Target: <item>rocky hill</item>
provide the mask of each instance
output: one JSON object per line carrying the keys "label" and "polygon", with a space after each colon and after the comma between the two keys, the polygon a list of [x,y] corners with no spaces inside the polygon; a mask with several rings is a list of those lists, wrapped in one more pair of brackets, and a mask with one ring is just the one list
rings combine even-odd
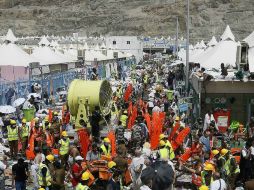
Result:
{"label": "rocky hill", "polygon": [[[186,26],[186,0],[0,0],[0,34],[5,34],[8,28],[14,28],[16,35],[54,34],[69,35],[77,31],[83,34],[90,35],[136,35],[153,36],[168,35],[175,36],[176,16],[179,16],[180,35],[185,36]],[[222,33],[228,23],[237,39],[242,39],[251,33],[254,29],[254,0],[190,0],[191,28],[191,40],[209,39],[213,35],[218,35]]]}

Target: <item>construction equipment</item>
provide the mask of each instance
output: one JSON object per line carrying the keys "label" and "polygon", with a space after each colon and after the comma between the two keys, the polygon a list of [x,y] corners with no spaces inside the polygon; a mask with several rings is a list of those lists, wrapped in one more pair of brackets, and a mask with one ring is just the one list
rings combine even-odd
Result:
{"label": "construction equipment", "polygon": [[109,82],[105,80],[101,81],[88,81],[77,79],[75,79],[75,80],[71,82],[68,92],[68,105],[71,115],[75,117],[75,124],[76,128],[81,128],[81,127],[80,123],[85,122],[87,125],[87,127],[90,127],[89,122],[89,117],[90,115],[95,109],[98,106],[103,117],[109,114],[111,110],[112,105],[112,91],[111,86]]}

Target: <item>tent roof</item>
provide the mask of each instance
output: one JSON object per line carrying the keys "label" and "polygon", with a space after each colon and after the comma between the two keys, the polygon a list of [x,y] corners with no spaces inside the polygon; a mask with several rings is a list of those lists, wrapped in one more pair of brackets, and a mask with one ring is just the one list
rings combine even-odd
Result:
{"label": "tent roof", "polygon": [[50,43],[46,37],[44,35],[38,44],[41,45],[49,46],[50,44]]}
{"label": "tent roof", "polygon": [[59,55],[56,53],[50,48],[46,46],[42,47],[39,47],[35,48],[32,54],[32,56],[40,60],[43,60],[39,63],[41,63],[41,65],[53,64],[57,64],[62,63],[72,62],[72,61]]}
{"label": "tent roof", "polygon": [[11,42],[12,43],[16,42],[17,40],[17,39],[13,33],[11,29],[8,29],[8,31],[5,37],[4,36],[4,41],[7,40]]}
{"label": "tent roof", "polygon": [[243,40],[244,41],[248,43],[249,47],[254,47],[254,30],[250,35]]}
{"label": "tent roof", "polygon": [[218,43],[215,37],[213,36],[211,40],[209,41],[207,45],[210,46],[208,47],[214,46]]}
{"label": "tent roof", "polygon": [[235,37],[232,32],[229,26],[228,24],[224,32],[221,36],[220,38],[222,41],[226,40],[230,40],[235,41]]}
{"label": "tent roof", "polygon": [[231,41],[222,41],[217,44],[217,45],[201,54],[196,58],[195,62],[200,63],[201,67],[208,68],[220,68],[221,63],[223,63],[226,65],[231,65],[235,66],[236,60],[237,42]]}
{"label": "tent roof", "polygon": [[15,44],[10,43],[8,44],[4,44],[1,46],[0,47],[0,58],[1,56],[0,62],[0,66],[5,65],[19,66],[23,66],[25,67],[29,66],[29,63],[36,62],[38,62],[38,60],[33,57],[32,57]]}

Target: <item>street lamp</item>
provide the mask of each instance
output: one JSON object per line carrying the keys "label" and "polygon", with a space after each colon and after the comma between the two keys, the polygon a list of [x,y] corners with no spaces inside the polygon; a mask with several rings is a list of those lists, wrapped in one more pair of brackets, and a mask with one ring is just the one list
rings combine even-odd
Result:
{"label": "street lamp", "polygon": [[189,0],[187,0],[187,23],[186,21],[187,25],[187,32],[186,47],[186,92],[188,91],[189,83]]}

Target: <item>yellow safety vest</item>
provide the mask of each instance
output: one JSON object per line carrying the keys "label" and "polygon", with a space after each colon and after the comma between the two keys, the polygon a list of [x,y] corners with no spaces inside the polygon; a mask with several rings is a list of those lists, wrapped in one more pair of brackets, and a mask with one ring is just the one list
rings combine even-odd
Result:
{"label": "yellow safety vest", "polygon": [[[205,180],[205,176],[206,172],[204,171],[201,172],[202,185],[206,185]],[[214,181],[212,176],[211,179],[210,184]]]}
{"label": "yellow safety vest", "polygon": [[67,154],[69,150],[69,146],[70,142],[69,139],[65,139],[67,140],[65,141],[61,139],[60,141],[61,147],[60,145],[60,150],[59,151],[60,155],[66,155]]}
{"label": "yellow safety vest", "polygon": [[12,126],[7,126],[8,136],[8,141],[13,141],[18,140],[18,128],[17,125],[14,129],[12,128],[10,127]]}
{"label": "yellow safety vest", "polygon": [[27,138],[29,135],[29,126],[26,125],[21,127],[23,128],[20,130],[22,130],[21,133],[21,137],[23,138]]}
{"label": "yellow safety vest", "polygon": [[148,75],[145,75],[144,78],[144,84],[147,84],[148,82]]}
{"label": "yellow safety vest", "polygon": [[[231,162],[230,164],[232,157],[231,157],[227,160],[226,161],[224,167],[225,171],[226,169],[226,174],[229,175],[230,175],[231,171]],[[234,172],[235,174],[240,173],[240,170],[238,164],[237,167]]]}
{"label": "yellow safety vest", "polygon": [[[46,187],[51,186],[51,182],[52,178],[51,176],[48,168],[45,164],[41,163],[40,163],[38,172],[37,174],[38,178],[38,182],[40,186],[44,186],[46,185]],[[42,170],[43,168],[47,168],[46,179],[46,184],[44,184],[43,181]]]}
{"label": "yellow safety vest", "polygon": [[[46,128],[45,124],[43,124],[43,130],[47,129]],[[49,123],[48,128],[51,128],[51,123]]]}
{"label": "yellow safety vest", "polygon": [[166,148],[167,146],[170,152],[170,160],[173,160],[175,158],[175,154],[172,146],[170,142],[167,140],[166,143]]}
{"label": "yellow safety vest", "polygon": [[168,148],[164,147],[164,148],[159,149],[159,154],[161,159],[169,159],[169,152]]}
{"label": "yellow safety vest", "polygon": [[103,145],[102,144],[100,148],[102,149],[104,155],[107,156],[111,156],[111,147],[109,144],[108,149],[108,151],[106,148],[104,144]]}
{"label": "yellow safety vest", "polygon": [[125,127],[127,126],[127,122],[128,116],[126,115],[121,115],[120,120],[122,122],[122,126]]}
{"label": "yellow safety vest", "polygon": [[83,185],[80,183],[76,186],[75,190],[89,190],[90,189],[87,185]]}

